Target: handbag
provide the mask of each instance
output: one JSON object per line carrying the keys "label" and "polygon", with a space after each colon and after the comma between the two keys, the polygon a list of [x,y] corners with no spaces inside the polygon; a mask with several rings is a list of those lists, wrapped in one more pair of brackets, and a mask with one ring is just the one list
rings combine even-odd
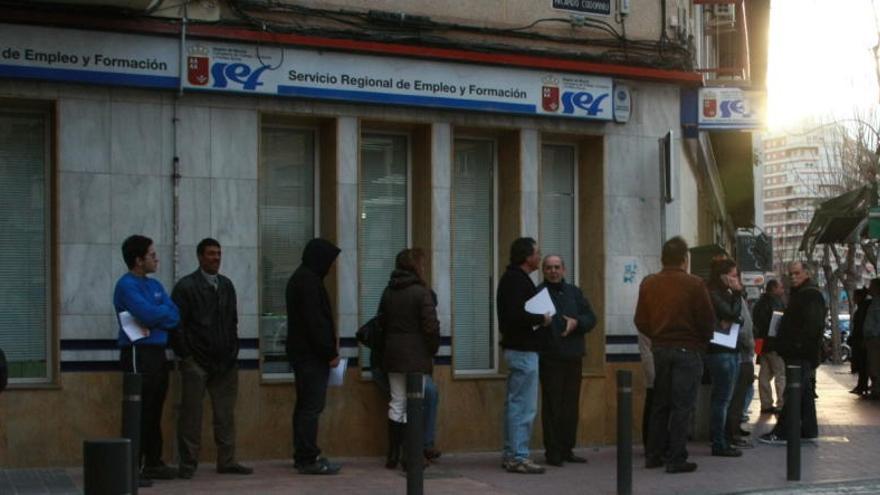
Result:
{"label": "handbag", "polygon": [[355,334],[357,341],[374,351],[381,351],[384,347],[384,330],[380,323],[380,315],[378,314],[361,326]]}

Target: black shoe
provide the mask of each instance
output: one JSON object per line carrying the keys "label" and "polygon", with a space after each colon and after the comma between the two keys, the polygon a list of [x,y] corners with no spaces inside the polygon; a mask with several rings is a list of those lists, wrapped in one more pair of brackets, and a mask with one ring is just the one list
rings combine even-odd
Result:
{"label": "black shoe", "polygon": [[711,456],[730,457],[742,457],[742,451],[736,448],[732,447],[728,447],[725,449],[712,449]]}
{"label": "black shoe", "polygon": [[769,407],[771,408],[761,408],[760,413],[763,414],[774,414],[778,412],[778,409],[774,407]]}
{"label": "black shoe", "polygon": [[665,463],[661,460],[657,460],[647,459],[645,463],[645,468],[647,469],[651,469],[658,468],[664,466]]}
{"label": "black shoe", "polygon": [[178,471],[178,478],[183,479],[192,479],[194,475],[195,471],[194,469],[182,468],[181,467]]}
{"label": "black shoe", "polygon": [[228,465],[216,468],[219,474],[230,474],[245,475],[249,475],[253,473],[253,469],[249,467],[242,465],[238,463],[233,463]]}
{"label": "black shoe", "polygon": [[178,476],[178,470],[164,464],[161,464],[153,466],[145,466],[142,470],[141,474],[142,478],[167,480],[176,479]]}
{"label": "black shoe", "polygon": [[553,456],[545,456],[545,464],[558,467],[562,467],[564,464],[563,460],[561,458]]}
{"label": "black shoe", "polygon": [[442,455],[442,452],[432,447],[430,448],[425,448],[423,452],[424,457],[428,460],[432,461],[438,458]]}
{"label": "black shoe", "polygon": [[326,459],[320,458],[311,464],[301,465],[296,468],[300,474],[319,475],[335,475],[340,471],[341,466],[331,463]]}
{"label": "black shoe", "polygon": [[153,481],[147,478],[139,477],[138,480],[138,487],[141,488],[148,488],[153,486]]}
{"label": "black shoe", "polygon": [[740,427],[738,432],[741,437],[745,437],[750,436],[751,432]]}
{"label": "black shoe", "polygon": [[587,463],[588,461],[586,458],[578,456],[572,453],[569,453],[564,459],[565,462],[576,463]]}
{"label": "black shoe", "polygon": [[666,470],[667,473],[675,474],[676,473],[687,473],[695,471],[697,468],[697,464],[692,462],[684,462],[677,464],[673,464],[667,465]]}

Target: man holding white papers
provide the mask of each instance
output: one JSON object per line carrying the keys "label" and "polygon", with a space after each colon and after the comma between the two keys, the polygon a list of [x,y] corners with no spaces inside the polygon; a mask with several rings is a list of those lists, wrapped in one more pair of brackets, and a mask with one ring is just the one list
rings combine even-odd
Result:
{"label": "man holding white papers", "polygon": [[579,288],[565,281],[565,264],[560,256],[550,255],[544,258],[542,267],[544,281],[537,290],[546,289],[556,309],[550,329],[549,343],[540,354],[539,373],[542,392],[542,421],[546,463],[551,465],[562,466],[564,462],[585,463],[586,459],[574,454],[579,414],[579,405],[582,371],[582,360],[585,353],[585,335],[596,325],[596,317],[589,303]]}
{"label": "man holding white papers", "polygon": [[[784,402],[783,394],[785,387],[785,365],[783,360],[775,350],[776,335],[770,336],[770,330],[773,313],[777,311],[782,312],[785,306],[782,298],[784,291],[783,285],[776,280],[769,280],[766,285],[764,292],[754,306],[752,313],[753,317],[756,340],[763,339],[758,358],[760,368],[758,380],[759,397],[761,405],[761,414],[780,412]],[[776,395],[776,406],[774,407],[773,391],[770,384],[771,380],[774,380]]]}
{"label": "man holding white papers", "polygon": [[133,317],[143,336],[133,342],[119,322],[118,343],[121,350],[120,360],[123,371],[141,373],[142,380],[141,452],[132,455],[143,455],[142,479],[174,479],[177,475],[177,470],[165,465],[161,459],[163,443],[161,428],[161,417],[168,384],[165,350],[168,342],[168,332],[176,329],[179,323],[179,312],[159,281],[146,276],[157,271],[159,261],[151,238],[133,234],[122,243],[122,254],[129,271],[118,280],[114,293],[113,302],[118,319],[120,314],[127,312]]}
{"label": "man holding white papers", "polygon": [[[712,387],[710,402],[710,433],[713,456],[730,457],[738,457],[742,455],[742,451],[730,445],[725,434],[725,426],[727,422],[727,414],[739,373],[740,363],[736,337],[743,322],[742,315],[742,286],[739,281],[736,263],[730,259],[719,259],[712,263],[709,284],[710,294],[716,317],[714,332],[716,336],[710,344],[706,359]],[[724,339],[728,335],[732,339]]]}
{"label": "man holding white papers", "polygon": [[524,304],[538,292],[529,274],[540,267],[541,255],[535,240],[529,237],[515,239],[510,250],[510,263],[498,283],[496,304],[504,358],[508,367],[507,389],[504,414],[504,446],[502,456],[502,467],[509,472],[524,474],[543,474],[545,469],[529,459],[529,443],[533,421],[537,411],[538,381],[538,352],[543,349],[548,337],[547,327],[551,322],[550,314],[533,314],[526,311]]}
{"label": "man holding white papers", "polygon": [[658,468],[665,464],[667,473],[687,473],[697,470],[697,463],[688,462],[687,441],[689,426],[703,369],[702,356],[713,333],[714,315],[709,295],[702,280],[688,273],[688,245],[681,237],[674,237],[663,244],[661,258],[663,271],[648,276],[641,282],[634,322],[639,332],[651,339],[655,375],[653,400],[646,451],[646,468]]}
{"label": "man holding white papers", "polygon": [[219,273],[222,253],[219,241],[206,237],[196,247],[199,268],[178,281],[172,292],[172,299],[180,310],[181,322],[178,333],[172,340],[174,350],[180,359],[181,403],[178,425],[178,448],[180,456],[179,477],[185,479],[192,478],[198,466],[202,427],[202,406],[206,391],[211,397],[214,437],[217,448],[217,473],[251,475],[252,468],[241,465],[235,460],[235,433],[234,410],[237,398],[238,380],[237,358],[239,350],[237,300],[235,289],[231,280]]}
{"label": "man holding white papers", "polygon": [[[776,342],[776,350],[785,362],[786,366],[799,365],[801,369],[801,438],[811,439],[818,437],[818,428],[815,404],[815,369],[819,364],[820,351],[826,313],[826,303],[820,290],[812,278],[813,268],[805,262],[794,262],[789,265],[789,273],[792,284],[788,306],[781,321]],[[785,443],[784,428],[786,418],[790,416],[790,403],[786,401],[773,430],[759,438],[761,442],[774,444]]]}

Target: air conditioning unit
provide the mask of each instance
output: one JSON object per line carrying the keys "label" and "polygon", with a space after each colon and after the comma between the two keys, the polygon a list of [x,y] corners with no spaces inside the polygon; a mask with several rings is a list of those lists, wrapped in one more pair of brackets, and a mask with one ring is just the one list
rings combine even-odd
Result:
{"label": "air conditioning unit", "polygon": [[713,24],[716,26],[735,26],[736,12],[735,4],[730,4],[715,4],[713,7]]}

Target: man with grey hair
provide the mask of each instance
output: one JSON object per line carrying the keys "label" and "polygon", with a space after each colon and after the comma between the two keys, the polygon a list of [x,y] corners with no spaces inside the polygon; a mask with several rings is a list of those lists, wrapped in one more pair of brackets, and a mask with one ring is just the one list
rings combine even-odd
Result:
{"label": "man with grey hair", "polygon": [[[814,269],[808,262],[794,262],[789,265],[789,275],[791,279],[791,288],[789,303],[780,323],[775,347],[778,354],[784,359],[786,366],[800,365],[801,399],[801,438],[812,439],[818,437],[818,428],[815,404],[815,370],[818,366],[826,312],[826,304],[823,296],[813,279]],[[790,402],[786,397],[780,416],[773,430],[759,438],[761,442],[773,444],[782,444],[786,442],[784,435],[786,421],[791,421]]]}
{"label": "man with grey hair", "polygon": [[545,281],[538,287],[539,291],[546,287],[557,312],[552,318],[548,343],[539,355],[539,375],[542,391],[542,421],[546,463],[555,466],[562,466],[564,462],[575,463],[586,463],[586,459],[575,454],[573,450],[576,444],[582,372],[582,362],[585,351],[585,335],[596,325],[596,317],[591,306],[579,288],[565,280],[566,271],[563,259],[556,255],[547,255],[541,265]]}

